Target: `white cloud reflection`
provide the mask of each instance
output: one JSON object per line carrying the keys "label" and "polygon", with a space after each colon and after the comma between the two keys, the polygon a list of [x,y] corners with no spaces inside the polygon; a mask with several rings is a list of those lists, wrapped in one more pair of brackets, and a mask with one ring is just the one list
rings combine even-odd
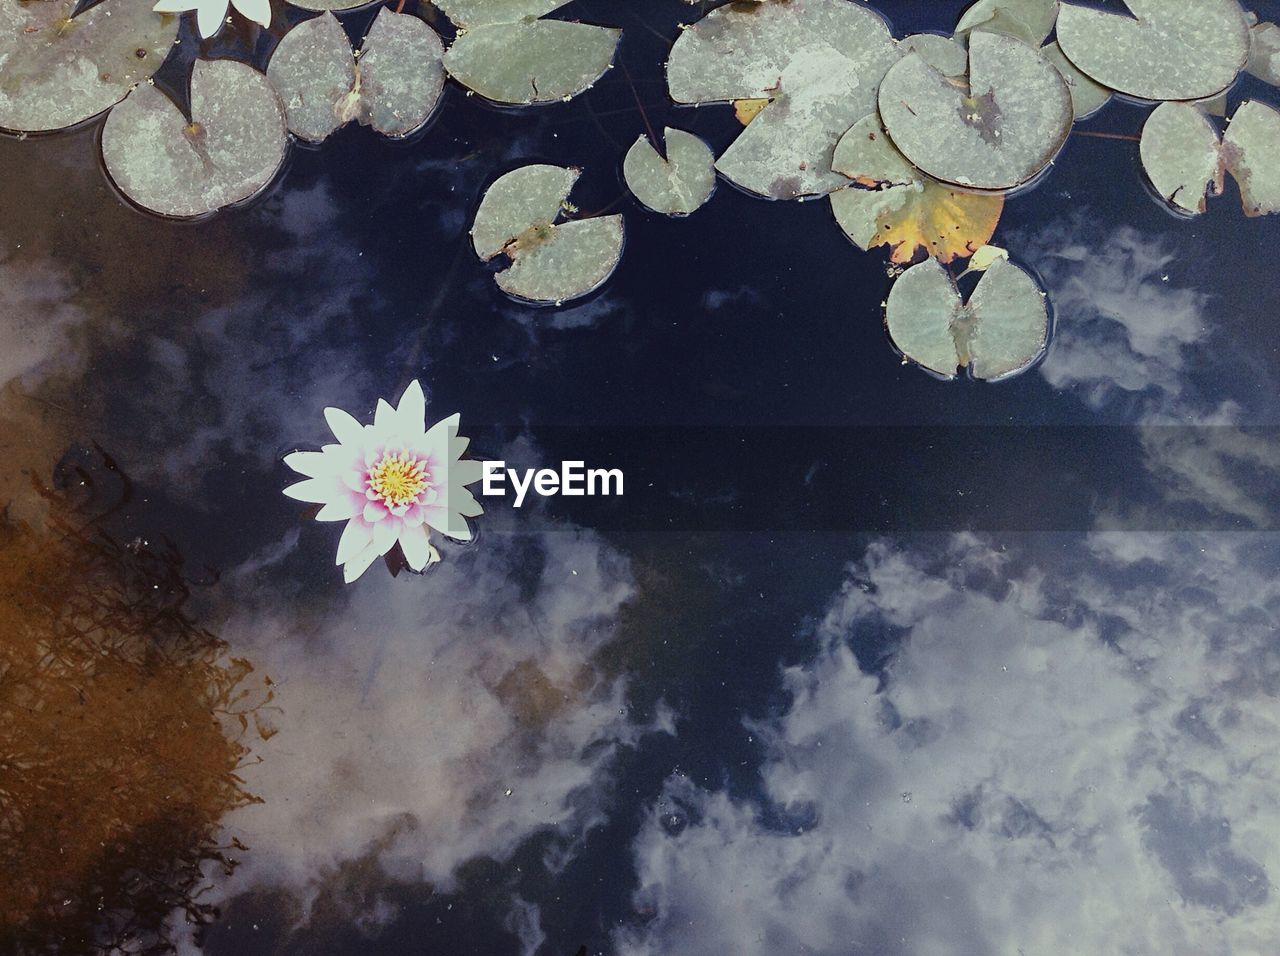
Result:
{"label": "white cloud reflection", "polygon": [[[821,649],[814,661],[783,672],[792,702],[780,716],[750,728],[768,742],[760,802],[674,778],[633,846],[641,888],[636,895],[637,922],[616,937],[623,954],[898,954],[1085,953],[1254,954],[1269,951],[1280,919],[1280,899],[1270,881],[1280,868],[1280,705],[1280,649],[1275,642],[1280,591],[1273,574],[1277,544],[1271,537],[1102,534],[1089,538],[1085,567],[1014,570],[1007,554],[966,535],[947,541],[940,555],[874,545],[850,575],[819,630]],[[866,627],[903,634],[883,681],[859,667],[846,639]]]}

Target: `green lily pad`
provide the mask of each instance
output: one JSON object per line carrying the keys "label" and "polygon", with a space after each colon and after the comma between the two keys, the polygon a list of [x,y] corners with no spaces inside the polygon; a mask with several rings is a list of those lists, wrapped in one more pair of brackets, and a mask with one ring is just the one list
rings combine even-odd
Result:
{"label": "green lily pad", "polygon": [[370,6],[379,0],[287,0],[292,5],[306,10],[317,11],[333,11],[346,12]]}
{"label": "green lily pad", "polygon": [[357,120],[388,136],[403,137],[421,128],[435,109],[443,87],[442,44],[437,34],[419,17],[395,13],[384,7],[378,14],[357,59],[338,20],[329,12],[298,25],[283,38],[268,64],[267,76],[285,104],[290,131],[304,140],[319,142],[350,120]]}
{"label": "green lily pad", "polygon": [[1249,56],[1249,24],[1236,0],[1126,0],[1135,18],[1063,2],[1057,20],[1057,39],[1063,53],[1076,67],[1101,85],[1145,100],[1198,100],[1216,96],[1232,84]]}
{"label": "green lily pad", "polygon": [[759,99],[771,100],[720,157],[716,166],[729,180],[758,195],[782,199],[827,193],[844,185],[844,178],[833,172],[829,163],[835,145],[852,124],[875,109],[875,92],[883,75],[901,54],[882,18],[867,7],[846,0],[763,0],[757,3],[732,3],[720,6],[682,31],[670,54],[666,72],[672,98],[679,103],[694,104]]}
{"label": "green lily pad", "polygon": [[1068,136],[1074,118],[1070,92],[1064,80],[1052,64],[1026,43],[1005,35],[976,30],[969,35],[969,92],[926,63],[917,53],[906,56],[889,70],[879,89],[880,116],[895,145],[911,163],[938,180],[976,189],[1010,189],[1030,180],[1053,160]]}
{"label": "green lily pad", "polygon": [[1062,52],[1058,44],[1054,42],[1041,47],[1041,54],[1057,68],[1070,90],[1075,121],[1079,122],[1096,114],[1110,101],[1112,95],[1111,90],[1095,82],[1079,70]]}
{"label": "green lily pad", "polygon": [[715,185],[714,154],[702,139],[685,131],[668,127],[664,132],[666,155],[665,160],[645,135],[640,136],[625,156],[623,171],[628,188],[648,209],[671,216],[686,216],[697,210],[710,198]]}
{"label": "green lily pad", "polygon": [[933,259],[907,269],[895,283],[886,304],[886,323],[894,343],[907,359],[948,378],[955,378],[958,368],[968,367],[975,378],[994,381],[1026,369],[1042,354],[1048,341],[1049,319],[1044,293],[1028,274],[1002,257],[992,261],[966,305],[949,273]]}
{"label": "green lily pad", "polygon": [[512,264],[494,277],[499,287],[509,294],[526,300],[558,304],[590,293],[606,281],[619,263],[623,242],[623,221],[621,215],[558,222],[565,211],[567,198],[580,170],[547,165],[531,165],[508,172],[491,186],[481,202],[470,234],[478,257],[486,262],[505,252]]}
{"label": "green lily pad", "polygon": [[1228,169],[1238,182],[1246,215],[1256,216],[1280,212],[1280,113],[1268,106],[1255,101],[1246,101],[1239,106],[1231,119],[1223,140],[1224,156]]}
{"label": "green lily pad", "polygon": [[461,30],[443,59],[449,74],[471,90],[494,102],[525,105],[566,100],[590,88],[611,65],[621,31],[615,28],[536,18],[565,4],[548,0],[442,0],[440,6]]}
{"label": "green lily pad", "polygon": [[999,33],[1017,38],[1034,47],[1040,47],[1053,29],[1058,12],[1058,0],[978,0],[963,13],[955,29],[957,35],[979,30]]}
{"label": "green lily pad", "polygon": [[196,61],[191,78],[191,121],[153,85],[141,84],[111,112],[102,131],[101,148],[107,171],[122,192],[140,206],[166,216],[184,218],[199,216],[256,195],[272,180],[283,161],[288,141],[284,109],[265,76],[247,65],[231,60]]}
{"label": "green lily pad", "polygon": [[1170,204],[1188,213],[1199,214],[1204,212],[1206,205],[1206,193],[1217,196],[1222,192],[1224,179],[1224,164],[1222,160],[1218,132],[1212,123],[1199,108],[1186,103],[1166,102],[1153,111],[1143,128],[1140,146],[1141,162],[1154,188]]}
{"label": "green lily pad", "polygon": [[177,16],[152,12],[151,5],[135,0],[105,0],[71,19],[77,0],[41,0],[37,2],[0,2],[0,128],[22,132],[50,131],[66,128],[99,114],[124,98],[135,86],[155,73],[164,61],[176,39],[179,23]]}
{"label": "green lily pad", "polygon": [[924,61],[944,75],[950,77],[962,76],[966,72],[968,64],[968,53],[964,44],[953,38],[935,34],[923,33],[910,36],[898,42],[899,49],[905,54],[913,52],[918,54]]}
{"label": "green lily pad", "polygon": [[1249,73],[1273,85],[1280,85],[1280,27],[1273,22],[1255,24],[1250,31],[1250,52],[1246,67]]}

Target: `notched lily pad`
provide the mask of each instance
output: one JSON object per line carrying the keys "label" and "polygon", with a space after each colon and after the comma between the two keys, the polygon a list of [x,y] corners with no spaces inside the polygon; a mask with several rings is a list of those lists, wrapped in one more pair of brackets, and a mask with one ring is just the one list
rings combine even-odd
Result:
{"label": "notched lily pad", "polygon": [[911,262],[922,252],[944,263],[970,256],[992,237],[1005,203],[1001,194],[965,192],[937,182],[909,164],[888,139],[875,113],[855,124],[836,147],[832,167],[855,183],[830,195],[833,212],[843,231],[858,247],[865,250],[883,245],[891,248],[891,261],[901,264]]}
{"label": "notched lily pad", "polygon": [[485,262],[505,252],[512,264],[494,277],[499,287],[510,294],[530,301],[559,303],[588,294],[605,282],[619,263],[623,241],[622,215],[558,222],[565,210],[568,195],[579,174],[580,170],[547,165],[531,165],[514,170],[495,181],[487,192],[478,209],[471,233],[475,252]]}
{"label": "notched lily pad", "polygon": [[1068,136],[1073,120],[1072,95],[1056,68],[1025,42],[1000,34],[974,30],[969,39],[969,77],[967,86],[943,75],[916,54],[906,56],[889,70],[879,90],[879,114],[896,147],[916,166],[936,179],[971,188],[999,190],[1013,188],[1030,180],[1051,162]]}
{"label": "notched lily pad", "polygon": [[441,0],[440,6],[461,31],[443,58],[448,73],[471,90],[494,102],[525,105],[566,100],[590,88],[611,65],[621,31],[615,28],[537,18],[564,5],[565,0]]}
{"label": "notched lily pad", "polygon": [[640,136],[625,157],[623,171],[627,186],[640,202],[653,211],[672,216],[686,216],[697,210],[710,198],[715,185],[714,154],[702,139],[685,131],[668,127],[664,132],[666,155],[665,160],[645,135]]}
{"label": "notched lily pad", "polygon": [[273,54],[266,73],[285,105],[290,131],[304,140],[319,142],[348,121],[356,120],[388,136],[403,137],[423,127],[437,105],[444,82],[443,46],[438,36],[423,20],[382,8],[365,39],[358,60],[341,25],[330,12],[298,25],[285,36]]}
{"label": "notched lily pad", "polygon": [[154,13],[150,5],[136,0],[106,0],[72,18],[77,0],[41,0],[37,3],[6,0],[0,4],[0,128],[22,132],[52,131],[69,127],[99,114],[124,98],[135,86],[155,73],[165,60],[177,36],[179,21],[175,15]]}
{"label": "notched lily pad", "polygon": [[1058,0],[978,0],[965,11],[955,29],[957,35],[977,30],[1000,33],[1017,38],[1034,47],[1041,46],[1052,30],[1058,13]]}
{"label": "notched lily pad", "polygon": [[1230,122],[1223,140],[1224,158],[1228,169],[1238,182],[1246,215],[1256,216],[1280,212],[1280,113],[1270,107],[1255,101],[1246,101],[1238,107]]}
{"label": "notched lily pad", "polygon": [[698,104],[763,99],[770,100],[718,160],[717,169],[740,187],[762,196],[783,199],[825,194],[844,185],[843,178],[831,170],[830,161],[836,143],[854,122],[874,110],[876,89],[887,69],[902,55],[882,18],[870,9],[848,0],[763,0],[757,3],[732,3],[720,6],[682,31],[671,52],[666,71],[671,95],[677,103]]}
{"label": "notched lily pad", "polygon": [[287,0],[292,5],[305,10],[316,11],[333,11],[346,12],[370,6],[378,0]]}
{"label": "notched lily pad", "polygon": [[886,304],[886,323],[894,343],[908,359],[947,378],[955,378],[958,368],[968,367],[975,378],[995,381],[1028,368],[1045,351],[1050,322],[1044,294],[1032,277],[1005,259],[994,259],[965,305],[951,276],[936,261],[928,260],[907,270],[895,283]]}
{"label": "notched lily pad", "polygon": [[924,61],[944,75],[951,77],[961,76],[967,71],[968,55],[965,45],[954,38],[941,36],[936,34],[923,33],[910,36],[898,42],[899,49],[905,54],[913,52],[919,54]]}
{"label": "notched lily pad", "polygon": [[1151,113],[1142,131],[1140,150],[1142,164],[1154,188],[1168,203],[1187,213],[1197,214],[1205,212],[1207,194],[1216,196],[1222,192],[1224,180],[1224,164],[1221,154],[1218,131],[1199,108],[1186,103],[1166,102]]}
{"label": "notched lily pad", "polygon": [[1063,2],[1057,21],[1057,41],[1069,61],[1099,84],[1147,100],[1194,100],[1214,97],[1229,87],[1245,64],[1249,53],[1249,24],[1236,0],[1125,0],[1135,18]]}
{"label": "notched lily pad", "polygon": [[101,146],[106,168],[114,182],[133,202],[162,215],[180,218],[195,217],[254,196],[270,182],[283,161],[287,144],[284,108],[265,76],[247,65],[230,60],[196,61],[191,78],[191,121],[156,86],[141,84],[111,112],[102,131]]}
{"label": "notched lily pad", "polygon": [[1251,74],[1273,85],[1280,85],[1280,26],[1274,23],[1267,22],[1254,25],[1250,32],[1250,51],[1246,69]]}
{"label": "notched lily pad", "polygon": [[1111,99],[1111,90],[1095,82],[1079,70],[1062,52],[1058,44],[1054,42],[1043,46],[1039,52],[1056,67],[1070,90],[1075,121],[1079,122],[1094,115],[1104,107]]}

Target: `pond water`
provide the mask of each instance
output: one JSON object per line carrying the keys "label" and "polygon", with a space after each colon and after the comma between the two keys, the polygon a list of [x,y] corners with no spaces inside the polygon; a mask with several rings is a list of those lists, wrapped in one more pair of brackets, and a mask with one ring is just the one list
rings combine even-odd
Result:
{"label": "pond water", "polygon": [[[253,202],[189,223],[146,215],[119,194],[98,160],[102,119],[61,134],[0,138],[0,555],[0,951],[19,953],[877,954],[1267,953],[1280,926],[1280,508],[1279,220],[1243,216],[1235,181],[1197,218],[1176,217],[1146,183],[1137,140],[1150,107],[1118,99],[1078,126],[1046,175],[1008,199],[993,240],[1048,293],[1053,327],[1044,357],[1003,382],[945,381],[903,360],[886,331],[887,252],[854,248],[824,201],[768,202],[720,178],[709,203],[685,219],[651,213],[626,190],[621,161],[636,137],[667,125],[694,132],[719,156],[743,130],[731,107],[672,105],[663,68],[680,28],[715,5],[668,0],[574,0],[550,16],[623,28],[614,68],[570,102],[498,107],[449,80],[427,129],[397,143],[353,122],[318,146],[292,145],[283,173]],[[626,475],[622,497],[484,497],[469,543],[432,536],[442,560],[416,575],[395,552],[348,585],[334,559],[341,529],[280,492],[299,478],[282,458],[330,442],[326,406],[371,423],[379,397],[395,403],[414,380],[424,388],[428,425],[459,412],[470,455],[528,469],[577,460]],[[618,267],[597,291],[557,307],[507,297],[468,235],[484,193],[501,175],[532,162],[582,168],[571,202],[584,214],[624,216],[625,244]],[[201,49],[192,16],[156,85],[181,96],[196,53],[265,63],[279,36],[309,13],[277,4],[271,32],[234,22]],[[966,3],[923,0],[882,6],[897,35],[951,31]],[[1277,88],[1242,73],[1228,99],[1280,105]],[[357,39],[376,15],[373,7],[341,17]],[[1261,21],[1280,20],[1280,2],[1256,2]],[[448,21],[409,1],[449,38]]]}

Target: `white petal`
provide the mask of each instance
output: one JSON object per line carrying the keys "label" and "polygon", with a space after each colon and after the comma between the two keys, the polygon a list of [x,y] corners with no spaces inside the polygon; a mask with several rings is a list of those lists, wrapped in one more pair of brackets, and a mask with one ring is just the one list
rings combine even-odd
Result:
{"label": "white petal", "polygon": [[468,489],[451,484],[446,501],[447,506],[450,511],[467,517],[477,517],[483,514],[483,509],[475,497]]}
{"label": "white petal", "polygon": [[330,478],[311,478],[285,488],[283,492],[286,496],[305,502],[324,504],[339,499],[347,493],[339,484]]}
{"label": "white petal", "polygon": [[387,553],[395,543],[399,533],[403,526],[401,522],[394,520],[385,520],[373,526],[373,544],[379,555]]}
{"label": "white petal", "polygon": [[399,430],[407,434],[421,431],[425,425],[425,397],[419,381],[415,379],[405,390],[399,402],[396,412]]}
{"label": "white petal", "polygon": [[357,519],[349,522],[342,533],[338,546],[336,564],[346,564],[351,561],[353,557],[371,545],[373,540],[372,528]]}
{"label": "white petal", "polygon": [[374,545],[370,543],[364,550],[343,565],[345,583],[351,584],[362,575],[379,555]]}
{"label": "white petal", "polygon": [[160,0],[153,7],[153,11],[165,13],[180,13],[197,9],[199,5],[198,0]]}
{"label": "white petal", "polygon": [[464,459],[451,462],[448,471],[449,480],[450,484],[465,485],[470,484],[480,480],[483,475],[483,467],[480,461],[472,459]]}
{"label": "white petal", "polygon": [[365,521],[372,523],[377,523],[382,521],[388,517],[387,509],[382,504],[372,501],[368,501],[363,508],[363,517]]}
{"label": "white petal", "polygon": [[362,510],[360,501],[354,496],[349,495],[343,498],[326,503],[314,519],[318,521],[336,521],[349,519],[357,515]]}
{"label": "white petal", "polygon": [[197,19],[198,27],[201,37],[206,39],[218,33],[222,26],[227,14],[227,0],[201,0],[200,4],[197,9]]}
{"label": "white petal", "polygon": [[232,0],[236,9],[247,18],[265,27],[269,27],[271,20],[271,10],[269,0]]}
{"label": "white petal", "polygon": [[[449,450],[451,436],[455,436],[460,425],[460,413],[455,414],[434,424],[426,433],[425,443],[428,448],[439,448],[443,453]],[[449,455],[448,457],[452,458],[457,456]]]}
{"label": "white petal", "polygon": [[399,541],[406,560],[411,568],[418,572],[424,570],[430,560],[432,550],[429,543],[429,531],[425,525],[419,525],[414,528],[406,528],[399,534]]}
{"label": "white petal", "polygon": [[328,476],[331,472],[334,462],[333,456],[327,455],[322,452],[294,452],[284,457],[283,462],[293,470],[303,475],[310,477]]}
{"label": "white petal", "polygon": [[348,413],[338,408],[329,407],[323,411],[328,425],[339,442],[344,445],[360,443],[363,434],[363,428],[355,418]]}
{"label": "white petal", "polygon": [[374,422],[374,428],[384,434],[392,429],[395,423],[395,410],[383,399],[379,399],[376,408]]}

